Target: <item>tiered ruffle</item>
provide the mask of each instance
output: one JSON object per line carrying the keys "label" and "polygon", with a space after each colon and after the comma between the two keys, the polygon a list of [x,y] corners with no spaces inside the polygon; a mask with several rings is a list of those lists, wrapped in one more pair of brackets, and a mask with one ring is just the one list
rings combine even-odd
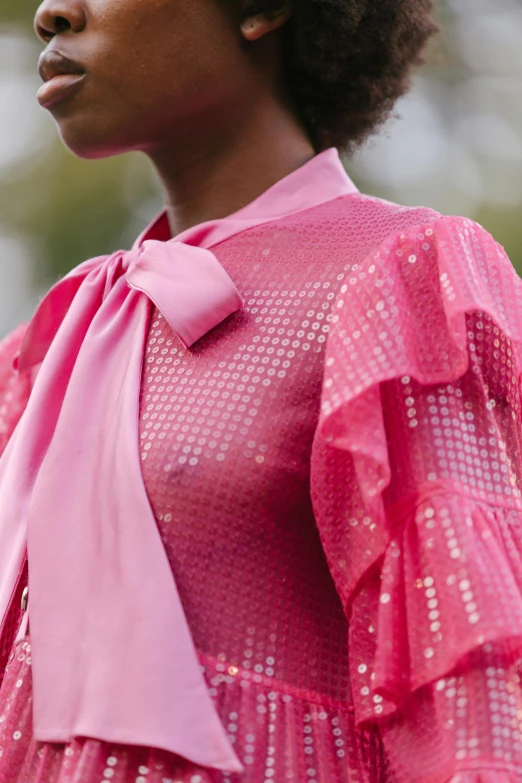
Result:
{"label": "tiered ruffle", "polygon": [[296,783],[333,781],[346,783],[382,780],[384,770],[380,740],[376,732],[361,733],[356,730],[352,711],[346,706],[215,659],[200,657],[207,682],[228,735],[245,767],[243,775],[228,774],[198,767],[163,751],[110,745],[91,739],[78,739],[67,745],[37,743],[32,739],[31,656],[30,642],[28,638],[16,646],[8,666],[0,699],[5,709],[0,718],[0,783],[149,783],[249,783],[289,781]]}
{"label": "tiered ruffle", "polygon": [[[409,706],[421,693],[429,705],[431,689],[442,677],[467,670],[470,655],[490,646],[504,666],[514,665],[522,647],[522,452],[520,448],[520,373],[522,366],[522,284],[502,249],[480,226],[461,218],[441,218],[390,237],[361,265],[354,265],[334,310],[326,360],[322,412],[312,460],[312,494],[319,527],[334,578],[350,616],[350,664],[357,725],[379,724],[385,738],[390,726],[407,723],[413,741],[417,726],[407,718]],[[454,743],[441,751],[438,781],[451,778],[459,765]],[[422,780],[422,748],[410,742],[410,780]],[[490,732],[491,724],[479,714],[476,731]],[[436,732],[439,716],[435,709],[431,717]],[[447,443],[453,445],[448,468]],[[520,735],[520,714],[513,730]]]}

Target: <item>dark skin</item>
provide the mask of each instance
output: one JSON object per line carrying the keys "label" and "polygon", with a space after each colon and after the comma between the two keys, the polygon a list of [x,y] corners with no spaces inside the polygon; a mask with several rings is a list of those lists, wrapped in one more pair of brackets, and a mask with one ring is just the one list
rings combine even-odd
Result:
{"label": "dark skin", "polygon": [[289,16],[284,7],[278,12],[250,17],[245,15],[239,0],[44,0],[35,17],[36,34],[52,49],[78,63],[86,72],[78,92],[48,107],[58,125],[63,141],[75,154],[85,158],[101,158],[129,151],[142,151],[152,160],[163,184],[172,235],[201,222],[226,216],[242,207],[315,155],[313,147],[284,94],[281,83],[281,30]]}

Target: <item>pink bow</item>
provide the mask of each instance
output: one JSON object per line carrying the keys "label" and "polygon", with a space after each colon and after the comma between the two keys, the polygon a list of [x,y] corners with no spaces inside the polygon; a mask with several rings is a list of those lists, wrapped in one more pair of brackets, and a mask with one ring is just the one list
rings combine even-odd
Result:
{"label": "pink bow", "polygon": [[43,300],[25,335],[18,362],[21,371],[42,362],[28,407],[0,463],[0,613],[5,616],[24,554],[26,535],[30,570],[30,609],[34,681],[34,733],[37,740],[64,742],[77,735],[113,742],[163,748],[201,765],[237,773],[243,769],[227,738],[205,684],[186,619],[141,477],[137,427],[141,369],[152,299],[187,348],[243,305],[239,293],[211,251],[180,243],[147,240],[136,250],[86,262],[57,284]]}

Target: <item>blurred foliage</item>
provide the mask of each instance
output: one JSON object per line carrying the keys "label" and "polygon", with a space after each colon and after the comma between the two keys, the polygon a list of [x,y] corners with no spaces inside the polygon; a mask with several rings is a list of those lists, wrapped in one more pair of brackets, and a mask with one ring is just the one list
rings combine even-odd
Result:
{"label": "blurred foliage", "polygon": [[[35,259],[37,283],[42,283],[66,272],[73,266],[88,258],[118,249],[126,228],[132,220],[132,211],[122,198],[122,192],[126,163],[122,158],[99,162],[79,161],[64,150],[54,149],[36,166],[0,190],[0,213],[9,226],[23,236],[33,236],[37,241],[32,245],[39,257]],[[145,191],[147,181],[146,170],[143,177]]]}
{"label": "blurred foliage", "polygon": [[[29,149],[11,165],[0,166],[0,229],[15,234],[30,245],[35,291],[43,289],[58,276],[86,258],[127,246],[161,204],[159,187],[148,163],[143,156],[133,155],[102,161],[82,161],[75,158],[63,147],[49,117],[35,106],[32,91],[27,99],[27,122],[34,123],[38,137],[43,142]],[[438,4],[438,14],[444,33],[433,48],[425,75],[431,88],[447,92],[473,78],[473,69],[461,50],[463,46],[456,23],[455,3],[465,4],[470,0],[447,0]],[[38,82],[35,71],[39,47],[31,32],[33,17],[38,4],[32,0],[0,0],[0,36],[17,37],[28,47],[28,53],[21,58],[13,77],[20,72],[36,89]],[[520,209],[522,196],[511,204],[495,204],[486,198],[469,209],[470,216],[482,223],[505,246],[518,269],[522,270],[522,239],[520,235]],[[408,203],[424,197],[424,190],[393,187],[392,178],[370,176],[363,162],[373,155],[371,144],[361,157],[348,165],[360,187],[374,194]],[[2,136],[17,133],[10,111],[0,117],[0,151]],[[441,100],[437,110],[443,124],[449,127],[454,121],[451,108]],[[428,176],[426,204],[445,211],[445,203],[431,202]],[[453,186],[450,173],[446,184],[449,208],[452,209],[451,192]],[[472,0],[478,7],[492,0]],[[8,65],[0,60],[0,67],[4,72]],[[495,0],[496,4],[509,3],[509,0]],[[387,144],[386,133],[380,144]],[[5,76],[0,69],[0,80]],[[6,327],[0,322],[0,330]]]}
{"label": "blurred foliage", "polygon": [[30,0],[1,0],[0,5],[0,19],[4,22],[20,22],[23,24],[27,24],[35,10],[36,5]]}

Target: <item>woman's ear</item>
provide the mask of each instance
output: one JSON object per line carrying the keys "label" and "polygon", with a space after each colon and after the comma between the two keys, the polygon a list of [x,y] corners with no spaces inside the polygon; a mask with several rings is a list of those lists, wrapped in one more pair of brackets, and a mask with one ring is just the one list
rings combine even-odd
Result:
{"label": "woman's ear", "polygon": [[241,33],[245,39],[252,42],[257,40],[272,31],[279,28],[285,24],[291,16],[291,11],[289,5],[284,2],[280,7],[264,11],[255,11],[250,15],[246,9],[245,15],[241,24]]}

